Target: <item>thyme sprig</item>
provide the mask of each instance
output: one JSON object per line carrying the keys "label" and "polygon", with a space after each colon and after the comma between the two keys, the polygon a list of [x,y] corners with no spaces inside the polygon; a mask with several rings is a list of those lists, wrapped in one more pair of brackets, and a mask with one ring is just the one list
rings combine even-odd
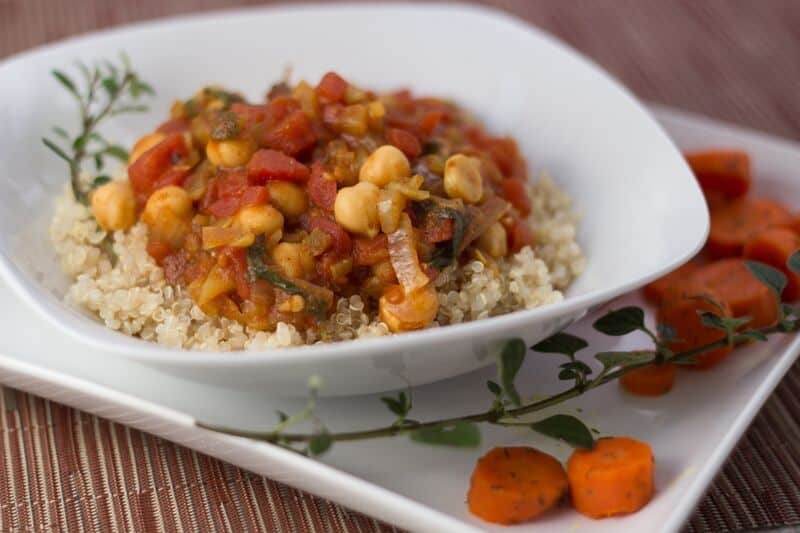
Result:
{"label": "thyme sprig", "polygon": [[[765,341],[772,335],[797,332],[800,328],[800,312],[792,306],[781,302],[781,295],[788,279],[781,271],[761,263],[746,261],[747,267],[757,280],[769,287],[776,299],[778,318],[776,324],[765,327],[744,329],[750,317],[731,318],[705,311],[698,313],[705,327],[722,330],[723,337],[716,341],[677,353],[669,347],[677,341],[674,328],[667,324],[659,324],[655,332],[646,325],[644,309],[630,306],[608,312],[593,323],[593,328],[602,334],[619,337],[636,332],[643,332],[653,344],[651,348],[639,350],[597,352],[593,357],[602,367],[596,374],[591,366],[577,358],[577,354],[590,346],[586,340],[568,333],[557,333],[531,347],[535,352],[565,356],[569,360],[560,366],[558,380],[573,382],[571,387],[542,399],[524,403],[514,383],[528,350],[520,338],[508,339],[497,353],[498,378],[487,382],[487,387],[493,399],[490,407],[484,411],[422,422],[407,418],[412,406],[410,389],[395,396],[380,398],[396,418],[391,424],[370,429],[345,432],[324,432],[324,446],[312,446],[323,433],[318,429],[310,433],[287,431],[295,420],[284,415],[278,425],[270,431],[247,431],[196,422],[198,426],[227,434],[268,442],[312,455],[325,451],[334,443],[406,435],[415,441],[435,445],[475,447],[480,443],[479,422],[508,427],[526,427],[541,434],[561,440],[575,447],[590,448],[595,444],[592,432],[576,417],[560,413],[532,422],[520,420],[525,416],[563,403],[613,381],[628,373],[653,365],[670,364],[695,365],[697,356],[716,349],[752,341]],[[800,251],[792,255],[787,264],[790,271],[800,274]],[[307,408],[300,414],[300,420],[307,417]],[[312,388],[312,397],[316,403],[317,390]],[[297,445],[306,446],[298,450]]]}
{"label": "thyme sprig", "polygon": [[93,161],[96,173],[103,171],[106,156],[125,162],[129,159],[126,149],[105,139],[98,130],[99,125],[107,118],[118,115],[145,112],[149,107],[140,103],[143,96],[152,96],[155,92],[150,85],[142,80],[132,68],[126,54],[121,54],[119,66],[107,61],[90,66],[80,62],[76,63],[82,78],[82,83],[77,82],[62,70],[54,69],[52,75],[74,98],[78,104],[80,125],[77,135],[71,136],[65,128],[59,126],[53,127],[53,133],[62,140],[57,142],[49,138],[41,139],[45,146],[66,162],[69,167],[72,191],[77,201],[87,205],[89,190],[110,180],[109,176],[101,174],[95,177],[87,189],[80,179],[85,161]]}

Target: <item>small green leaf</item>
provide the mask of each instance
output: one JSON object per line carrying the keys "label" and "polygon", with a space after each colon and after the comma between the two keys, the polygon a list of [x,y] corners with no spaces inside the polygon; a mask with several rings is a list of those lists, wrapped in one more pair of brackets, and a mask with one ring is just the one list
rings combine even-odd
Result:
{"label": "small green leaf", "polygon": [[793,253],[789,258],[787,262],[787,266],[789,270],[795,273],[800,273],[800,250]]}
{"label": "small green leaf", "polygon": [[62,72],[58,70],[53,70],[51,73],[68,91],[78,98],[80,98],[77,88],[72,79]]}
{"label": "small green leaf", "polygon": [[498,397],[502,395],[502,388],[495,382],[491,380],[487,380],[487,387],[492,394]]}
{"label": "small green leaf", "polygon": [[89,188],[93,189],[111,181],[111,177],[106,175],[100,175],[96,177],[95,177],[91,183]]}
{"label": "small green leaf", "polygon": [[768,286],[779,299],[787,283],[786,275],[774,268],[763,263],[749,260],[745,260],[745,264],[748,269],[758,281]]}
{"label": "small green leaf", "polygon": [[54,126],[52,129],[55,134],[56,132],[56,134],[64,139],[68,139],[69,138],[69,134],[68,133],[65,129],[58,126]]}
{"label": "small green leaf", "polygon": [[747,330],[739,333],[738,335],[747,339],[757,341],[765,341],[769,338],[763,333],[759,331],[755,330]]}
{"label": "small green leaf", "polygon": [[110,97],[114,97],[119,90],[119,86],[116,80],[112,77],[108,77],[101,80],[101,85],[106,91]]}
{"label": "small green leaf", "polygon": [[612,311],[597,320],[593,324],[593,328],[607,335],[614,336],[620,336],[625,335],[634,331],[644,329],[644,312],[640,307],[630,306],[618,310]]}
{"label": "small green leaf", "polygon": [[383,397],[379,399],[389,408],[392,413],[399,417],[405,416],[404,406],[400,403],[394,398],[388,397]]}
{"label": "small green leaf", "polygon": [[58,156],[65,161],[71,166],[73,162],[72,158],[66,154],[64,150],[48,139],[46,138],[42,138],[42,143]]}
{"label": "small green leaf", "polygon": [[585,375],[589,375],[592,373],[592,369],[585,363],[581,361],[573,361],[561,364],[559,368],[572,370],[578,373]]}
{"label": "small green leaf", "polygon": [[590,449],[594,447],[594,439],[589,429],[576,417],[569,415],[558,414],[560,415],[554,415],[531,424],[531,428],[536,431],[550,437],[562,440],[574,447],[579,448]]}
{"label": "small green leaf", "polygon": [[275,412],[278,418],[280,424],[286,421],[289,417],[286,413],[280,410],[276,410]]}
{"label": "small green leaf", "polygon": [[121,146],[117,145],[109,145],[104,149],[104,153],[122,162],[127,162],[129,155],[127,150]]}
{"label": "small green leaf", "polygon": [[781,307],[782,311],[785,317],[797,316],[796,309],[791,304],[783,303],[782,302]]}
{"label": "small green leaf", "polygon": [[498,372],[498,380],[508,398],[514,405],[518,406],[522,403],[520,397],[515,387],[514,382],[517,374],[523,363],[527,349],[523,340],[519,338],[514,338],[507,341],[504,345],[498,358],[497,368]]}
{"label": "small green leaf", "polygon": [[563,332],[559,332],[545,339],[534,345],[531,349],[538,352],[564,354],[573,357],[579,351],[587,347],[588,343],[584,339],[568,333]]}
{"label": "small green leaf", "polygon": [[98,171],[102,170],[104,164],[103,161],[102,156],[99,154],[94,154],[93,158],[95,165],[96,170]]}
{"label": "small green leaf", "polygon": [[312,456],[318,456],[329,450],[333,442],[330,433],[325,430],[316,434],[309,440],[308,447],[309,454]]}
{"label": "small green leaf", "polygon": [[726,331],[733,332],[751,321],[752,319],[746,316],[737,318],[729,317],[721,317],[711,312],[705,311],[697,311],[698,315],[701,317],[701,321],[705,326]]}
{"label": "small green leaf", "polygon": [[595,355],[595,358],[603,365],[605,369],[609,369],[617,367],[624,367],[653,361],[655,356],[653,351],[642,350],[640,351],[613,351],[601,352]]}
{"label": "small green leaf", "polygon": [[149,107],[145,105],[124,105],[122,106],[118,106],[111,110],[110,114],[113,116],[121,114],[130,113],[143,113],[149,111]]}
{"label": "small green leaf", "polygon": [[562,369],[558,374],[558,379],[564,381],[568,381],[578,378],[577,374],[571,369]]}
{"label": "small green leaf", "polygon": [[474,448],[480,446],[480,432],[478,427],[474,423],[463,421],[459,421],[447,426],[437,426],[417,430],[411,433],[410,438],[415,441],[432,445],[437,445],[468,448]]}

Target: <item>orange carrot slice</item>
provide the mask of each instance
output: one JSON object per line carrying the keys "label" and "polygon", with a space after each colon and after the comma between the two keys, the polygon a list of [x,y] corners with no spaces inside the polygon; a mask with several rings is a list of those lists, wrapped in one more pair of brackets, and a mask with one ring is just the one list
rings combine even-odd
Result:
{"label": "orange carrot slice", "polygon": [[651,282],[645,286],[643,290],[645,298],[656,305],[660,305],[667,296],[671,289],[690,278],[691,274],[695,272],[701,265],[700,261],[693,260],[686,263],[675,270]]}
{"label": "orange carrot slice", "polygon": [[530,447],[499,447],[491,450],[479,460],[473,473],[467,497],[469,510],[477,516],[489,522],[504,524],[513,524],[533,519],[558,504],[565,495],[567,488],[567,476],[561,463],[552,456]]}
{"label": "orange carrot slice", "polygon": [[787,277],[787,285],[782,295],[783,299],[787,301],[797,300],[800,295],[800,275],[794,273],[789,270],[786,264],[790,256],[800,249],[800,236],[792,230],[776,227],[764,231],[756,235],[745,244],[743,253],[746,258],[765,263],[783,272]]}
{"label": "orange carrot slice", "polygon": [[743,196],[749,191],[751,183],[751,169],[749,156],[746,152],[734,150],[711,150],[686,154],[686,158],[704,192],[720,192],[731,197]]}
{"label": "orange carrot slice", "polygon": [[668,364],[654,365],[630,371],[620,378],[620,384],[624,389],[633,394],[643,396],[659,396],[665,394],[671,390],[674,384],[676,374],[674,365]]}
{"label": "orange carrot slice", "polygon": [[572,503],[577,511],[591,518],[602,518],[636,512],[649,502],[654,492],[654,458],[649,444],[625,437],[598,439],[594,448],[590,450],[576,450],[568,460],[568,477]]}
{"label": "orange carrot slice", "polygon": [[773,227],[787,226],[791,224],[792,218],[787,209],[779,203],[763,199],[740,198],[725,206],[711,211],[711,226],[706,249],[713,256],[718,258],[740,256],[742,252],[745,242],[760,232]]}

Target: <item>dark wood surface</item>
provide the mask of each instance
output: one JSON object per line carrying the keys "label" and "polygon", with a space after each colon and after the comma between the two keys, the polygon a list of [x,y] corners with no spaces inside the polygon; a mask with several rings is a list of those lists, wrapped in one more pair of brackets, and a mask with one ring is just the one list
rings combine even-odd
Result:
{"label": "dark wood surface", "polygon": [[[389,527],[326,502],[154,438],[27,395],[17,394],[13,403],[5,394],[0,432],[27,432],[31,439],[0,439],[1,456],[13,456],[0,475],[0,529],[114,529],[173,529],[177,526],[228,529],[372,531]],[[800,0],[488,0],[480,3],[503,9],[553,33],[598,62],[642,98],[718,118],[800,141]],[[688,525],[690,531],[726,531],[800,524],[800,367],[795,366],[757,418]],[[0,59],[21,50],[80,33],[148,19],[222,7],[256,5],[262,2],[222,0],[143,0],[123,2],[108,0],[0,0]],[[102,456],[117,457],[121,450],[127,461],[104,461]],[[42,459],[41,445],[53,447],[53,454]],[[81,458],[80,450],[93,450],[89,459]],[[87,447],[86,442],[98,436],[98,444]],[[103,482],[103,468],[113,482]],[[67,459],[58,466],[57,454]]]}

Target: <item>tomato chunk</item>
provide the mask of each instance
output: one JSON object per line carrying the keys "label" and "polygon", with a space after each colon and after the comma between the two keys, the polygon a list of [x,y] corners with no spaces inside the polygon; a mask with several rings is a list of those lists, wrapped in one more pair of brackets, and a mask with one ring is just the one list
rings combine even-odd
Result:
{"label": "tomato chunk", "polygon": [[144,203],[153,191],[157,188],[156,185],[161,177],[175,165],[179,163],[188,156],[188,149],[182,133],[172,133],[158,144],[138,157],[134,163],[129,166],[128,172],[131,185],[139,202]]}
{"label": "tomato chunk", "polygon": [[454,223],[452,219],[448,218],[442,218],[434,216],[426,216],[421,229],[424,240],[431,243],[437,243],[452,240],[454,233]]}
{"label": "tomato chunk", "polygon": [[532,246],[536,243],[530,226],[525,221],[515,218],[514,219],[508,231],[509,247],[512,253],[516,253],[517,252],[527,245]]}
{"label": "tomato chunk", "polygon": [[240,207],[259,205],[265,205],[269,200],[269,194],[267,188],[263,186],[248,186],[242,193],[240,201]]}
{"label": "tomato chunk", "polygon": [[340,255],[349,255],[353,248],[352,240],[349,234],[340,226],[332,220],[321,216],[311,216],[308,221],[308,232],[316,228],[330,235],[333,239],[333,251]]}
{"label": "tomato chunk", "polygon": [[218,250],[228,258],[228,262],[227,267],[231,269],[236,285],[236,290],[239,297],[243,299],[249,299],[251,293],[248,278],[248,264],[246,252],[245,248],[222,247]]}
{"label": "tomato chunk", "polygon": [[190,123],[188,119],[184,117],[185,118],[177,118],[171,119],[163,123],[158,127],[156,131],[158,132],[167,134],[185,131],[189,129]]}
{"label": "tomato chunk", "polygon": [[385,133],[385,136],[388,143],[398,148],[410,159],[416,158],[421,153],[422,147],[417,137],[413,134],[405,130],[398,128],[388,128]]}
{"label": "tomato chunk", "polygon": [[307,194],[313,204],[327,212],[333,213],[337,189],[336,181],[325,179],[321,164],[313,164],[311,175],[307,183]]}
{"label": "tomato chunk", "polygon": [[301,181],[307,179],[309,175],[309,170],[307,166],[299,162],[295,159],[279,151],[270,149],[262,149],[257,151],[246,165],[246,169],[251,182],[255,184],[261,184],[269,180]]}
{"label": "tomato chunk", "polygon": [[334,72],[327,72],[322,78],[316,88],[317,94],[323,104],[328,103],[338,103],[344,101],[348,83],[340,76]]}
{"label": "tomato chunk", "polygon": [[353,265],[370,266],[385,261],[389,260],[388,239],[385,234],[381,234],[373,238],[357,238],[353,240]]}
{"label": "tomato chunk", "polygon": [[311,123],[302,110],[297,110],[292,112],[272,128],[266,131],[263,142],[266,147],[281,151],[293,157],[305,152],[316,144],[316,137]]}
{"label": "tomato chunk", "polygon": [[530,198],[528,194],[523,181],[516,178],[508,178],[503,180],[502,187],[503,193],[503,197],[517,209],[524,218],[530,214],[531,208]]}

